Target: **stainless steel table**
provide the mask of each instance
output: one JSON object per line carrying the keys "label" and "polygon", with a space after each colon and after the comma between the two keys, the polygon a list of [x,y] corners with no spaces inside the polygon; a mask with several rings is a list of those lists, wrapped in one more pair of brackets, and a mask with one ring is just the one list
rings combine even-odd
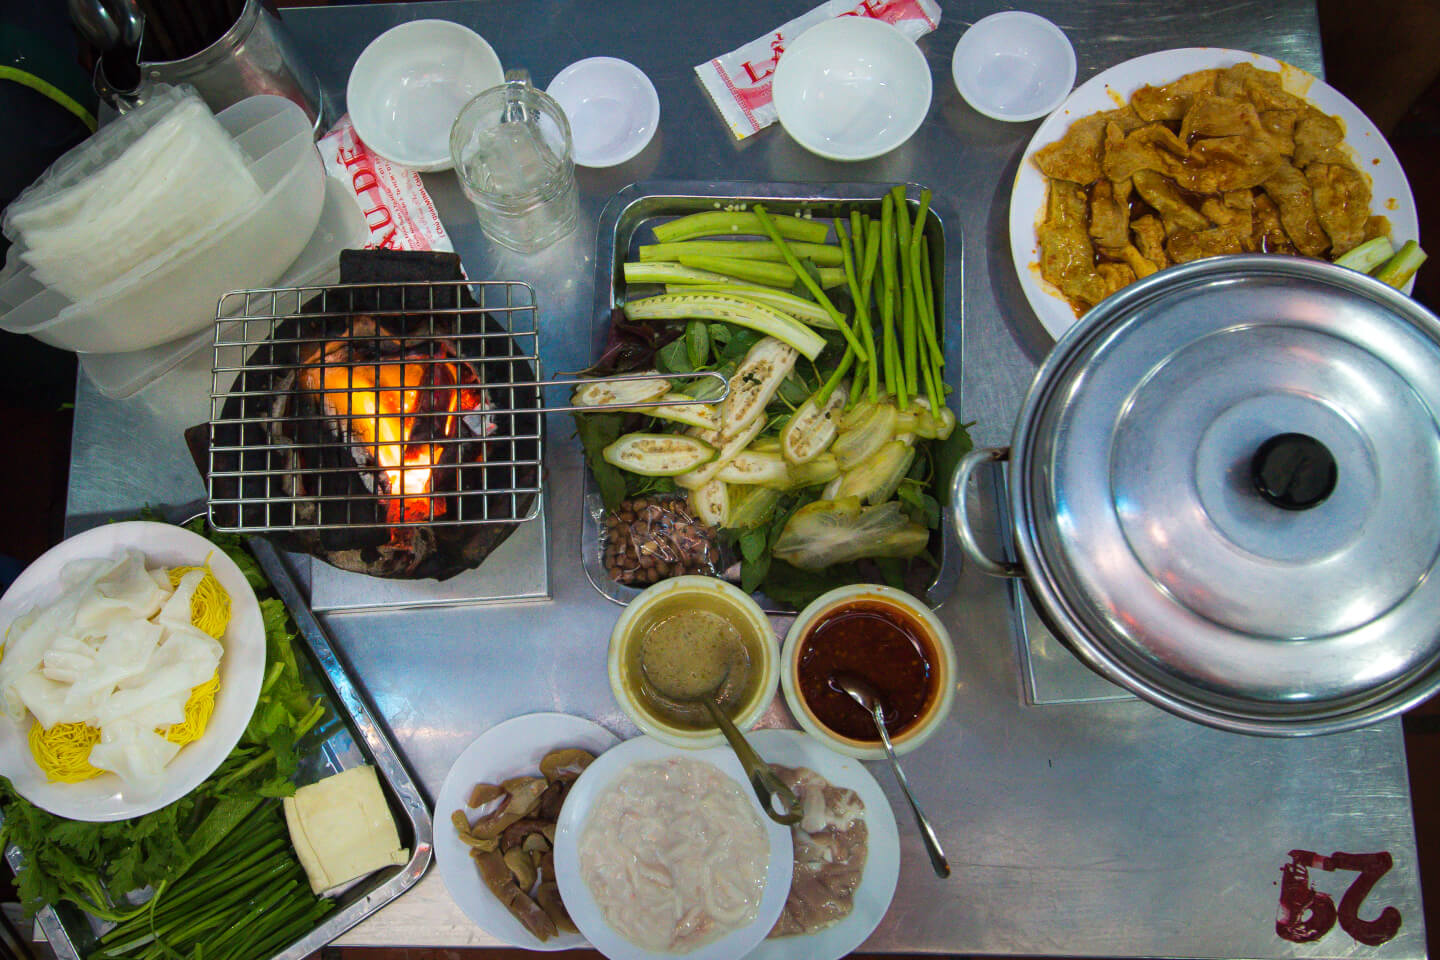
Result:
{"label": "stainless steel table", "polygon": [[[960,678],[949,726],[908,765],[956,869],[948,883],[933,878],[909,817],[901,816],[903,867],[894,904],[867,949],[945,953],[1211,957],[1425,956],[1425,942],[1406,769],[1398,721],[1342,736],[1292,741],[1252,739],[1193,726],[1130,698],[1030,706],[1024,701],[1007,589],[969,568],[942,613],[960,652]],[[588,351],[596,218],[607,197],[628,182],[646,179],[918,181],[936,188],[960,214],[965,261],[962,411],[978,443],[1004,443],[1032,372],[1050,344],[1021,295],[1006,241],[1008,191],[1033,124],[1006,125],[980,116],[959,99],[948,76],[951,51],[964,28],[997,5],[947,1],[939,30],[920,41],[934,72],[936,94],[928,120],[913,141],[881,160],[846,166],[807,155],[776,126],[740,143],[733,141],[696,81],[693,66],[807,10],[812,1],[467,3],[289,9],[284,16],[340,107],[349,65],[369,40],[398,21],[438,16],[468,24],[490,39],[506,66],[527,66],[539,86],[576,58],[604,53],[630,59],[653,78],[663,103],[660,133],[644,154],[618,170],[581,171],[582,224],[572,237],[535,258],[502,253],[484,240],[450,174],[427,175],[426,182],[472,278],[527,279],[539,292],[547,369],[576,369]],[[587,584],[579,561],[581,461],[567,421],[551,421],[546,455],[553,600],[539,603],[329,616],[326,623],[425,787],[433,793],[465,744],[501,719],[533,711],[562,710],[593,718],[624,736],[635,732],[610,698],[603,666],[608,630],[619,612]],[[204,495],[180,434],[207,415],[208,358],[203,354],[123,403],[106,400],[81,376],[67,514],[72,532],[149,505],[180,506]],[[1076,44],[1082,81],[1112,63],[1169,46],[1215,45],[1255,50],[1318,72],[1321,66],[1314,5],[1303,1],[1053,0],[1022,4],[1059,22]],[[1393,864],[1359,910],[1365,920],[1392,904],[1404,918],[1397,936],[1377,948],[1360,945],[1338,926],[1317,942],[1299,945],[1276,936],[1275,922],[1282,870],[1292,850],[1392,854]],[[345,937],[344,944],[491,944],[460,914],[433,873],[421,886]],[[1356,874],[1316,869],[1309,878],[1338,904]],[[764,722],[790,723],[778,704]],[[898,802],[888,771],[876,775]]]}

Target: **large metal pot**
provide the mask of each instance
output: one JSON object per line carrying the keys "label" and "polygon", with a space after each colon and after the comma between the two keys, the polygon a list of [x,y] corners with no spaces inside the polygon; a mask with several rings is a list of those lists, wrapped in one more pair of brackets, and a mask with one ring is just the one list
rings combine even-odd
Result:
{"label": "large metal pot", "polygon": [[[1440,320],[1409,298],[1359,273],[1316,261],[1256,255],[1205,260],[1163,271],[1110,297],[1067,332],[1039,369],[1019,414],[1011,447],[974,450],[956,469],[952,502],[961,542],[979,568],[997,576],[1021,577],[1047,623],[1087,665],[1135,694],[1181,716],[1227,730],[1253,734],[1298,735],[1347,730],[1391,716],[1430,696],[1440,682]],[[988,557],[969,524],[969,479],[982,463],[1009,460],[1008,489],[1018,564]]]}

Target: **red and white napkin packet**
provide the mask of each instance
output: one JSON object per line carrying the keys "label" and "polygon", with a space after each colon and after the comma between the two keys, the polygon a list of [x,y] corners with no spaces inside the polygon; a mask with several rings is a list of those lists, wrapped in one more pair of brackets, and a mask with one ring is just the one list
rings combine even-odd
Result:
{"label": "red and white napkin packet", "polygon": [[369,239],[364,247],[400,250],[453,252],[453,246],[419,174],[412,169],[397,165],[370,151],[359,138],[347,113],[317,144],[328,176],[336,178],[353,193],[369,229]]}
{"label": "red and white napkin packet", "polygon": [[937,28],[942,15],[937,0],[862,0],[857,4],[852,0],[827,0],[820,5],[747,44],[695,67],[701,83],[737,139],[748,137],[774,122],[778,116],[772,101],[770,78],[787,44],[817,22],[842,16],[865,16],[891,23],[913,41]]}

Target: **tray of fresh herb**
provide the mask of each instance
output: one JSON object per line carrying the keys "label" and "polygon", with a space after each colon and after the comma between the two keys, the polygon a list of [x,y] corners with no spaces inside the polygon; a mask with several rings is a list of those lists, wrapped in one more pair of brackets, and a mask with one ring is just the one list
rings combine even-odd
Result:
{"label": "tray of fresh herb", "polygon": [[[631,185],[612,198],[600,217],[591,365],[584,374],[602,382],[571,395],[576,407],[601,396],[608,409],[573,415],[587,463],[581,550],[584,568],[597,591],[623,604],[648,585],[671,576],[702,573],[736,581],[772,612],[791,612],[833,587],[856,582],[887,582],[938,605],[953,588],[959,568],[944,508],[954,464],[971,446],[958,415],[963,357],[962,263],[958,219],[922,185],[703,182],[657,182]],[[654,371],[675,377],[669,381],[605,380]],[[729,386],[692,378],[695,372],[718,372]]]}
{"label": "tray of fresh herb", "polygon": [[[105,823],[66,820],[31,805],[0,778],[0,843],[15,874],[20,898],[60,958],[249,960],[306,957],[414,885],[432,857],[432,823],[426,804],[385,731],[376,723],[357,686],[303,600],[283,559],[267,541],[215,533],[196,520],[186,526],[210,539],[236,562],[258,594],[266,632],[265,680],[255,710],[238,745],[209,779],[181,799],[141,817]],[[373,766],[408,859],[318,897],[292,846],[281,801],[302,786],[363,764]]]}

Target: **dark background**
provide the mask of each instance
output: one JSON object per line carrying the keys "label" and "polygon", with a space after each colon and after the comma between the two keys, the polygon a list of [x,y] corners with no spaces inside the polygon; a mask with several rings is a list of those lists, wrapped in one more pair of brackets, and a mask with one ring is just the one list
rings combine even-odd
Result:
{"label": "dark background", "polygon": [[[1440,232],[1440,0],[1399,0],[1386,4],[1363,4],[1347,0],[1319,0],[1326,79],[1358,105],[1389,138],[1407,174],[1419,210],[1420,232],[1434,251]],[[74,356],[0,331],[0,425],[12,451],[0,479],[0,585],[62,537],[76,369]],[[80,123],[24,86],[0,80],[0,208],[6,205],[55,158],[88,134]],[[88,92],[89,60],[57,0],[0,0],[0,63],[44,71],[48,79],[81,101]],[[1430,954],[1440,953],[1440,699],[1436,698],[1403,718]],[[519,950],[325,949],[326,960],[510,960],[535,955]],[[1434,311],[1440,308],[1440,256],[1439,252],[1419,271],[1414,297]],[[0,901],[14,899],[6,876],[0,876]],[[589,950],[550,954],[557,958],[598,956]],[[326,0],[282,0],[280,6],[316,5]],[[0,956],[7,952],[0,936]]]}

